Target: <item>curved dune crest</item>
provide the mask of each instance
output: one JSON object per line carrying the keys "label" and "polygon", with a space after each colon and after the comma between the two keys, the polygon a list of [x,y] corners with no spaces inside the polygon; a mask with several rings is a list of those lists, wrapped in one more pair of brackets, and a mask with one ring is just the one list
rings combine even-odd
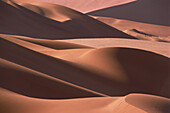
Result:
{"label": "curved dune crest", "polygon": [[127,96],[126,95],[125,101],[130,104],[138,108],[142,109],[147,112],[152,113],[166,113],[170,112],[170,108],[169,110],[170,104],[170,99],[165,98],[156,96],[153,96],[141,94],[131,94]]}
{"label": "curved dune crest", "polygon": [[[138,49],[122,48],[103,48],[99,49],[93,50],[84,55],[77,61],[81,64],[85,64],[86,65],[93,70],[97,70],[101,73],[104,72],[105,76],[120,82],[127,84],[128,82],[130,83],[128,86],[132,83],[132,89],[133,85],[136,86],[135,91],[139,91],[137,90],[140,89],[151,90],[149,87],[151,86],[152,88],[156,86],[156,90],[155,91],[162,85],[159,85],[165,82],[165,80],[169,77],[168,73],[170,73],[168,68],[170,68],[170,64],[169,59],[146,51],[136,50]],[[152,89],[152,93],[154,92],[154,89]],[[164,76],[166,76],[164,80],[163,81]],[[161,79],[163,80],[162,83],[161,83]],[[159,84],[157,87],[156,84]]]}
{"label": "curved dune crest", "polygon": [[170,58],[170,44],[168,43],[160,42],[156,42],[140,40],[134,40],[115,38],[114,39],[108,38],[103,39],[97,38],[93,39],[83,39],[83,42],[81,39],[77,39],[63,40],[63,42],[69,42],[77,44],[84,45],[95,48],[99,48],[116,47],[121,47],[139,49],[153,52],[159,54],[160,54],[169,58]]}
{"label": "curved dune crest", "polygon": [[73,49],[88,48],[92,48],[84,45],[77,44],[66,42],[61,41],[57,40],[51,40],[41,39],[37,39],[25,37],[17,36],[13,36],[16,38],[27,41],[33,43],[47,47],[54,49],[60,50],[67,49]]}

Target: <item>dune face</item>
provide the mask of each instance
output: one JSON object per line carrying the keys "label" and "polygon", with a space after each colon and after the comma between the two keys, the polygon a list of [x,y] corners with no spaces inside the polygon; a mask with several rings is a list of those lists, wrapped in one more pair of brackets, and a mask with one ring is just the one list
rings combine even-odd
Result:
{"label": "dune face", "polygon": [[[39,7],[38,5],[45,8],[40,9],[43,13],[48,7],[47,11],[51,7],[53,12],[54,9],[56,11],[52,13],[50,10],[47,15],[48,18],[45,17],[31,11],[19,5],[12,2],[13,6],[2,1],[0,1],[1,14],[4,16],[0,18],[1,22],[0,32],[4,34],[20,35],[24,36],[39,37],[47,39],[64,39],[73,38],[96,37],[118,37],[131,38],[135,38],[107,25],[88,16],[68,8],[62,6],[46,3],[33,2],[33,4],[39,4],[35,7]],[[64,22],[57,21],[49,19],[52,16],[58,20],[57,16],[55,16],[59,14],[65,17],[66,16],[68,21]],[[36,12],[38,11],[33,8],[31,9]],[[26,7],[28,7],[29,8],[27,4]],[[48,28],[48,30],[45,29]]]}
{"label": "dune face", "polygon": [[[170,113],[170,108],[170,58],[169,29],[165,12],[166,8],[166,1],[140,0],[88,0],[54,0],[0,0],[0,7],[0,40],[0,113]],[[82,14],[88,12],[93,15]],[[150,6],[153,2],[153,7]],[[157,13],[153,12],[154,9]]]}
{"label": "dune face", "polygon": [[100,96],[94,92],[86,91],[87,90],[77,86],[76,86],[70,83],[70,84],[66,82],[55,78],[44,74],[24,67],[7,61],[3,59],[1,59],[1,64],[0,62],[1,67],[1,71],[0,72],[2,73],[0,77],[1,77],[1,84],[0,82],[1,87],[6,88],[13,91],[17,92],[24,95],[32,97],[45,98],[69,98],[92,96]]}

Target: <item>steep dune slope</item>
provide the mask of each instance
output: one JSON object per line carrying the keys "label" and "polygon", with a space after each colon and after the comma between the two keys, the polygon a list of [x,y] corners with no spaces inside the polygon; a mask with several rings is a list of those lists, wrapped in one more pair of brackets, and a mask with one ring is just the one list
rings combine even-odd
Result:
{"label": "steep dune slope", "polygon": [[135,38],[105,24],[86,15],[73,10],[65,7],[63,6],[56,5],[47,3],[31,2],[33,4],[38,4],[37,7],[41,6],[47,8],[47,10],[52,9],[52,11],[55,10],[54,16],[60,14],[59,18],[60,17],[63,16],[68,18],[71,19],[65,22],[55,21],[33,12],[13,2],[7,3],[0,1],[0,12],[3,16],[0,17],[0,25],[1,23],[0,29],[0,33],[7,34],[21,35],[24,36],[39,37],[49,39],[56,39],[77,38],[82,38],[87,37],[85,38],[96,37],[114,37],[131,38]]}
{"label": "steep dune slope", "polygon": [[63,98],[69,98],[97,96],[104,96],[106,95],[99,94],[96,92],[89,90],[85,88],[81,87],[75,85],[61,80],[47,75],[33,70],[16,64],[5,60],[4,59],[0,59],[0,74],[1,72],[0,80],[1,78],[0,87],[2,87],[11,90],[30,97],[47,98],[58,98],[56,99]]}

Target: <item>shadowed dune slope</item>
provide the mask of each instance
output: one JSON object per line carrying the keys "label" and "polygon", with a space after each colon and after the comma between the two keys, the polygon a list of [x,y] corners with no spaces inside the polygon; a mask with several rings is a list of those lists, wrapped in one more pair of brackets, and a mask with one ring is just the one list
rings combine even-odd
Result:
{"label": "shadowed dune slope", "polygon": [[95,92],[89,90],[72,84],[55,78],[39,72],[32,70],[27,68],[8,61],[1,59],[0,60],[0,74],[1,72],[0,80],[1,78],[0,87],[2,87],[11,90],[30,97],[47,98],[51,98],[49,99],[55,98],[59,99],[60,98],[75,98],[82,97],[101,96],[105,96],[101,94],[95,94]]}
{"label": "shadowed dune slope", "polygon": [[31,2],[33,4],[37,4],[37,7],[45,7],[41,9],[49,10],[50,11],[48,13],[52,12],[50,10],[55,11],[52,15],[54,14],[55,19],[58,19],[56,15],[60,14],[60,16],[67,17],[68,21],[64,22],[56,21],[38,14],[13,2],[9,3],[4,2],[0,0],[0,12],[2,16],[0,18],[0,25],[1,23],[0,29],[0,33],[27,36],[39,38],[54,39],[58,39],[77,38],[81,38],[88,37],[86,38],[95,37],[115,37],[130,38],[134,38],[127,34],[123,33],[123,32],[116,29],[86,15],[73,10],[65,7],[63,6],[56,5],[47,3]]}
{"label": "shadowed dune slope", "polygon": [[64,60],[60,58],[54,57],[49,56],[42,52],[30,49],[29,45],[25,46],[24,43],[16,43],[20,40],[18,40],[2,37],[0,42],[1,42],[0,46],[3,53],[0,57],[2,58],[32,69],[49,75],[72,83],[89,89],[104,94],[112,96],[115,95],[125,95],[132,92],[138,92],[143,93],[154,94],[162,96],[169,97],[169,90],[162,90],[164,89],[168,89],[168,84],[163,84],[169,77],[169,66],[170,68],[169,58],[153,53],[145,51],[135,49],[125,48],[110,48],[96,49],[92,49],[88,52],[82,53],[81,56],[76,58],[72,61],[67,61],[67,59]]}
{"label": "shadowed dune slope", "polygon": [[170,26],[170,23],[168,19],[170,18],[170,15],[168,14],[169,10],[169,5],[170,1],[168,0],[137,0],[137,1],[126,4],[125,4],[118,6],[114,6],[112,7],[99,10],[88,13],[89,14],[98,16],[111,17],[116,18],[129,20],[146,23],[154,24],[159,25]]}
{"label": "shadowed dune slope", "polygon": [[[48,100],[36,99],[23,96],[6,90],[1,88],[0,91],[0,100],[1,98],[0,105],[0,112],[11,113],[15,112],[16,113],[24,113],[22,112],[29,113],[55,113],[53,112],[72,113],[111,113],[115,112],[122,113],[128,111],[131,113],[137,113],[135,112],[142,113],[148,113],[146,112],[153,113],[168,113],[169,111],[170,103],[169,99],[161,97],[150,95],[132,94],[122,97],[107,97],[89,98],[79,99],[59,100]],[[6,108],[10,106],[10,109],[6,109]],[[155,105],[154,101],[155,102],[157,103]]]}
{"label": "shadowed dune slope", "polygon": [[125,85],[126,84],[131,87],[134,91],[131,92],[139,92],[143,90],[144,92],[157,93],[165,94],[165,93],[169,95],[169,90],[161,92],[160,91],[164,88],[162,87],[167,87],[168,89],[168,86],[164,86],[165,81],[169,78],[170,70],[169,72],[170,64],[169,59],[155,54],[140,50],[125,48],[100,48],[102,49],[93,50],[80,57],[79,63],[87,65],[90,69],[94,70],[98,70],[99,73],[105,72],[103,74],[104,76],[120,82],[120,84]]}

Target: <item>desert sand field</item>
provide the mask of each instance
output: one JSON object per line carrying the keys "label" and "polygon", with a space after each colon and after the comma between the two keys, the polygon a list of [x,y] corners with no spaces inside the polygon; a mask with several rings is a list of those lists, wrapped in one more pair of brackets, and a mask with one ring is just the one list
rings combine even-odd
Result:
{"label": "desert sand field", "polygon": [[0,0],[0,91],[0,113],[170,113],[170,21],[168,20],[170,17],[169,10],[170,0]]}

